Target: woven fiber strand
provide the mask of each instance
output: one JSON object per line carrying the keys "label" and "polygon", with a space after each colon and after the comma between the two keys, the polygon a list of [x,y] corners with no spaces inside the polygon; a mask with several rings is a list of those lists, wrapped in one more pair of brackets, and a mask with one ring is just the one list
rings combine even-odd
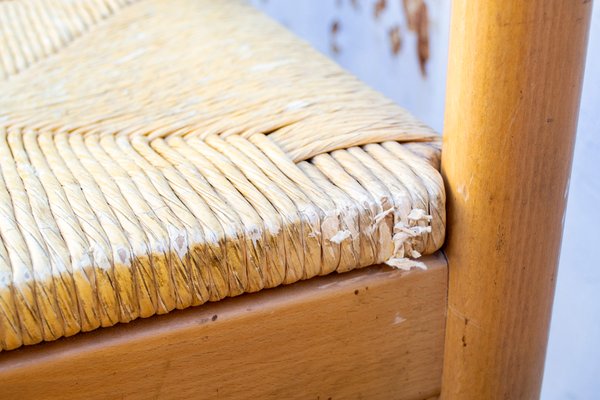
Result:
{"label": "woven fiber strand", "polygon": [[19,73],[36,62],[60,50],[102,20],[107,18],[131,2],[130,0],[26,0],[16,1],[0,1],[0,68],[0,79]]}
{"label": "woven fiber strand", "polygon": [[66,1],[1,1],[0,21],[11,21],[0,28],[0,173],[0,348],[6,350],[150,316],[334,272],[342,272],[383,262],[403,269],[420,264],[411,260],[439,249],[444,240],[445,194],[439,172],[439,140],[433,131],[246,4],[236,1],[182,0],[137,2],[89,0]]}

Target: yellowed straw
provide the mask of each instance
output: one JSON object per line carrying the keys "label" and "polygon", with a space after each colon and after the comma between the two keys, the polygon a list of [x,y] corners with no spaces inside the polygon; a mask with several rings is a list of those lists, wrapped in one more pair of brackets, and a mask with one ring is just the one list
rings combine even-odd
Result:
{"label": "yellowed straw", "polygon": [[181,0],[128,2],[115,0],[41,1],[18,0],[0,3],[0,349],[6,350],[112,325],[322,275],[382,263],[405,269],[422,265],[412,259],[437,250],[443,243],[445,218],[443,185],[438,171],[440,143],[434,132],[384,97],[369,88],[248,5],[238,1]]}

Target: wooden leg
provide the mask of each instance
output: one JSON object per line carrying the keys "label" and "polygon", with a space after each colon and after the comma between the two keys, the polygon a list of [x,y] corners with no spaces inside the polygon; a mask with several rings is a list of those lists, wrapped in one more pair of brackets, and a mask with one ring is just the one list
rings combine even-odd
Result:
{"label": "wooden leg", "polygon": [[442,397],[446,399],[533,399],[539,397],[572,156],[592,2],[588,0],[567,1],[559,0],[453,0],[442,170],[447,183],[449,208],[447,251],[449,263],[449,302]]}
{"label": "wooden leg", "polygon": [[437,396],[440,390],[446,304],[447,272],[444,258],[440,254],[423,259],[430,269],[404,272],[385,267],[372,267],[339,275],[335,274],[202,306],[62,339],[56,342],[26,347],[0,355],[0,397],[8,399],[72,399],[79,398],[176,399],[339,399],[346,398],[419,400]]}

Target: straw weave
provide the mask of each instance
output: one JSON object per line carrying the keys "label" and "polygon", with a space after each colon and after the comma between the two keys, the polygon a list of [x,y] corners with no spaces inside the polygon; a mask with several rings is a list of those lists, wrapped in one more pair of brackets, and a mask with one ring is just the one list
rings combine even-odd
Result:
{"label": "straw weave", "polygon": [[437,250],[444,240],[445,196],[439,172],[439,140],[433,131],[246,4],[236,1],[184,0],[131,2],[114,0],[34,1],[0,1],[0,322],[0,348],[6,350],[129,321],[317,276],[382,263],[404,268],[420,264],[410,260]]}

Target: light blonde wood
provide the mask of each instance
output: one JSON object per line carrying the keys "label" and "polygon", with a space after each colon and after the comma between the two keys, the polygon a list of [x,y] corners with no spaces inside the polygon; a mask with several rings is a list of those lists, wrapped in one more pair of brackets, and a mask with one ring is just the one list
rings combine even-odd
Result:
{"label": "light blonde wood", "polygon": [[442,399],[533,399],[539,396],[567,190],[577,118],[590,13],[592,1],[532,0],[475,1],[455,0],[453,6],[442,166],[449,190],[449,210],[447,251],[449,262],[449,304]]}
{"label": "light blonde wood", "polygon": [[386,267],[372,267],[339,275],[335,274],[261,292],[96,331],[49,343],[26,347],[0,355],[0,378],[2,398],[36,399],[175,398],[339,399],[343,398],[388,399],[425,399],[440,393],[446,300],[447,271],[443,257],[438,254],[423,258],[429,269],[404,272]]}

